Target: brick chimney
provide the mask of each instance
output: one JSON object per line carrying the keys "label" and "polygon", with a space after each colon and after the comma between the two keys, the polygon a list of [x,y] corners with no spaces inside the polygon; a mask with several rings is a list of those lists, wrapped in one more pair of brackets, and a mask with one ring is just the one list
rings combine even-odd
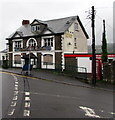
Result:
{"label": "brick chimney", "polygon": [[22,23],[22,25],[26,25],[30,23],[29,20],[23,20]]}

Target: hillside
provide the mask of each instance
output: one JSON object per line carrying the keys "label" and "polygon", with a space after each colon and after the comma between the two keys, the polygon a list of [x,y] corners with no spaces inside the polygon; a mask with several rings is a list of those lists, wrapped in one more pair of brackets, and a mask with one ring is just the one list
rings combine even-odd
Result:
{"label": "hillside", "polygon": [[[108,45],[107,43],[108,53],[115,53],[115,43],[109,43]],[[101,53],[102,52],[101,47],[101,45],[96,45],[96,53]],[[92,47],[90,46],[88,46],[88,53],[92,53]]]}

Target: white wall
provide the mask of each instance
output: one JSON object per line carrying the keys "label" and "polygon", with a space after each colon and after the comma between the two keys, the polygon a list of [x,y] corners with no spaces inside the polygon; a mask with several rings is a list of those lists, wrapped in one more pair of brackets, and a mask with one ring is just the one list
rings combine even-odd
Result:
{"label": "white wall", "polygon": [[[92,71],[92,62],[89,57],[78,57],[78,67],[85,67],[86,68],[88,73],[91,73]],[[80,68],[79,71],[80,72],[82,72]]]}
{"label": "white wall", "polygon": [[[78,52],[87,53],[88,51],[87,39],[80,25],[77,20],[75,21],[74,21],[72,25],[67,29],[69,30],[65,32],[63,38],[63,46],[64,44],[63,49],[64,52],[69,52],[67,53],[72,52],[74,51],[74,53],[80,53]],[[76,31],[74,27],[75,22],[76,23],[78,23],[78,30]],[[75,48],[74,43],[75,40],[74,40],[76,37],[77,48]],[[71,45],[68,45],[68,43],[71,43]]]}
{"label": "white wall", "polygon": [[[74,24],[72,24],[69,28],[69,30],[65,32],[63,42],[63,46],[64,44],[63,48],[64,52],[73,52],[74,48],[74,34],[73,36],[74,30]],[[70,46],[69,44],[70,42]]]}

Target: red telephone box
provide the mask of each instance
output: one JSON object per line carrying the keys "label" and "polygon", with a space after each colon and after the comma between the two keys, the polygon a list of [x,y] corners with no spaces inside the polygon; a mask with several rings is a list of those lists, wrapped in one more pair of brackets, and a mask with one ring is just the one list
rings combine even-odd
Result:
{"label": "red telephone box", "polygon": [[101,59],[98,59],[97,57],[96,62],[96,70],[97,80],[101,80],[102,78],[102,64]]}

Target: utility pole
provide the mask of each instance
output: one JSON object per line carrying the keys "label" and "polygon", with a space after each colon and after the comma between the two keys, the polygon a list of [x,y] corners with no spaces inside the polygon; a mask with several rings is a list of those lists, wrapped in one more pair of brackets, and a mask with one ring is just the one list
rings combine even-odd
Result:
{"label": "utility pole", "polygon": [[94,6],[92,6],[92,14],[91,18],[92,22],[92,84],[95,85],[96,85],[96,57],[95,50],[96,52],[95,47],[95,13]]}

